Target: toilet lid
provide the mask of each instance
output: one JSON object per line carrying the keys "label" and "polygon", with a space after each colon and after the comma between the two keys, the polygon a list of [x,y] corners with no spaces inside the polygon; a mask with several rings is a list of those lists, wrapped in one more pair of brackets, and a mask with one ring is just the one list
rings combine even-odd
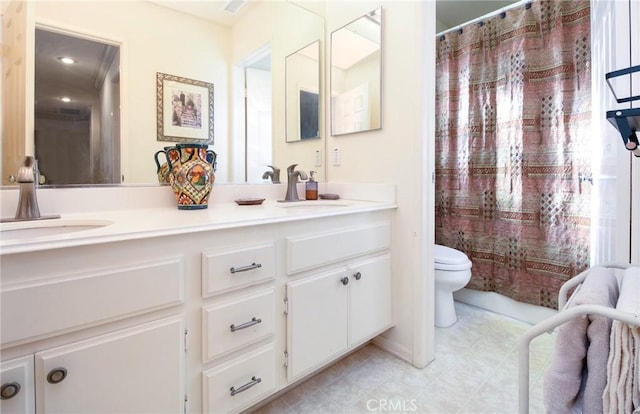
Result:
{"label": "toilet lid", "polygon": [[446,246],[438,245],[434,245],[434,263],[449,264],[453,265],[465,263],[469,261],[468,257],[462,252],[452,248]]}

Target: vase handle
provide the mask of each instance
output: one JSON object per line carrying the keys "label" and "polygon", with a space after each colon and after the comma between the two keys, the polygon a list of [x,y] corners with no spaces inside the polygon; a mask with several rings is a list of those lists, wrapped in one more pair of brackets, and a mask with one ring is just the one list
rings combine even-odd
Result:
{"label": "vase handle", "polygon": [[164,149],[166,160],[167,160],[167,164],[169,168],[169,171],[173,171],[173,163],[172,163],[170,155],[169,155],[171,151],[178,151],[177,147],[173,146],[171,147],[165,147],[165,151]]}
{"label": "vase handle", "polygon": [[216,171],[217,163],[217,153],[212,150],[207,150],[206,153],[207,154],[206,161],[210,164],[212,165],[214,171]]}
{"label": "vase handle", "polygon": [[156,164],[157,168],[157,172],[159,172],[161,168],[160,162],[158,160],[158,156],[160,153],[164,153],[166,157],[166,151],[164,150],[158,150],[154,155],[154,160]]}

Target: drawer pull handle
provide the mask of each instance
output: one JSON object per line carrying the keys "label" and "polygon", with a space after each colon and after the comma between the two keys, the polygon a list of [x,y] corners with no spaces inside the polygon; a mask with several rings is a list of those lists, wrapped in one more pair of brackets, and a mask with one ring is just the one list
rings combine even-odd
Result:
{"label": "drawer pull handle", "polygon": [[3,400],[7,400],[12,398],[16,396],[20,391],[21,387],[19,383],[15,382],[9,382],[11,383],[6,383],[1,386],[0,389],[0,399]]}
{"label": "drawer pull handle", "polygon": [[232,386],[230,389],[230,395],[233,396],[246,390],[261,382],[261,378],[257,378],[253,375],[250,382],[241,386],[237,389],[236,388]]}
{"label": "drawer pull handle", "polygon": [[251,320],[242,324],[237,326],[234,324],[230,325],[230,332],[234,332],[238,330],[244,329],[262,322],[262,320],[255,317],[254,316]]}
{"label": "drawer pull handle", "polygon": [[66,378],[67,374],[67,370],[65,368],[59,367],[61,368],[56,368],[50,371],[48,375],[47,376],[47,381],[51,384],[57,384],[61,382]]}
{"label": "drawer pull handle", "polygon": [[360,272],[356,272],[353,276],[356,280],[360,280],[362,276]]}
{"label": "drawer pull handle", "polygon": [[340,279],[340,280],[342,284],[346,286],[349,282],[349,278],[345,276]]}
{"label": "drawer pull handle", "polygon": [[254,262],[250,265],[249,265],[242,267],[237,268],[233,267],[230,268],[230,273],[235,274],[233,273],[243,272],[254,269],[260,268],[263,266],[262,265],[258,263],[258,264]]}

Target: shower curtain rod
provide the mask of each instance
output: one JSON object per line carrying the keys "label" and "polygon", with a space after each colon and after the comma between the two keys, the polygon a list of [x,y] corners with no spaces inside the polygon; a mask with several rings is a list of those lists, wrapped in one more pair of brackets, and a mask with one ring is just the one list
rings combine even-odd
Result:
{"label": "shower curtain rod", "polygon": [[445,30],[436,34],[436,38],[442,36],[446,34],[460,29],[471,24],[480,22],[487,19],[498,15],[512,9],[518,8],[518,7],[532,3],[532,0],[521,0],[517,2],[497,10],[463,23],[453,27]]}

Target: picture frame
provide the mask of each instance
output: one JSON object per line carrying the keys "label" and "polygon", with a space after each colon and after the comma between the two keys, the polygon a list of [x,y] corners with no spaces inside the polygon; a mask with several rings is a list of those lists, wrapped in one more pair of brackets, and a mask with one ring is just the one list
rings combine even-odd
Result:
{"label": "picture frame", "polygon": [[157,72],[156,81],[157,123],[157,141],[186,142],[212,145],[214,141],[214,105],[214,85],[211,83],[163,73]]}

